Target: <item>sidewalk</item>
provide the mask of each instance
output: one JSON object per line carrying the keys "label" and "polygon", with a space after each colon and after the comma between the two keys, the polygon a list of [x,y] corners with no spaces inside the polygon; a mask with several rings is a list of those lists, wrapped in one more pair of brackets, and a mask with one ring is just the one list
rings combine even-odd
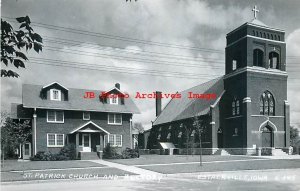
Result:
{"label": "sidewalk", "polygon": [[88,161],[96,163],[110,167],[119,169],[125,171],[140,175],[147,176],[162,176],[163,174],[156,172],[140,168],[139,168],[135,166],[130,166],[117,163],[115,163],[103,160],[90,160]]}

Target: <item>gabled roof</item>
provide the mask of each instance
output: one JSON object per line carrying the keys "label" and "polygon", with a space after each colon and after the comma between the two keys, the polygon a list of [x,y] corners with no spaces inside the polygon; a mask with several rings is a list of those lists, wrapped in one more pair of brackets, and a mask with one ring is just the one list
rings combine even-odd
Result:
{"label": "gabled roof", "polygon": [[110,133],[99,126],[93,122],[91,121],[90,121],[86,123],[71,131],[70,134],[72,134],[76,132],[90,124],[91,124],[95,127],[104,132],[108,134],[110,134]]}
{"label": "gabled roof", "polygon": [[[107,104],[104,103],[99,100],[99,96],[103,91],[99,90],[79,89],[69,88],[68,93],[68,101],[55,101],[43,99],[41,98],[40,93],[43,87],[43,86],[39,85],[23,84],[22,91],[22,103],[25,108],[42,108],[47,109],[70,110],[88,111],[105,112],[128,113],[141,113],[131,98],[124,98],[124,104],[119,105]],[[95,92],[95,98],[89,99],[83,98],[86,92]]]}
{"label": "gabled roof", "polygon": [[68,90],[68,88],[66,88],[66,87],[62,85],[57,82],[52,82],[54,83],[51,83],[42,87],[42,89],[44,89],[53,85],[56,84],[66,90]]}
{"label": "gabled roof", "polygon": [[124,95],[125,93],[121,91],[121,90],[116,87],[112,87],[114,88],[109,89],[111,90],[105,91],[104,90],[105,94],[112,91],[112,90],[116,90],[122,94]]}
{"label": "gabled roof", "polygon": [[[180,92],[182,98],[178,99],[172,99],[166,106],[161,113],[156,119],[152,125],[157,125],[184,119],[191,118],[195,116],[203,115],[207,114],[210,110],[210,106],[214,104],[223,94],[224,90],[223,77],[219,77],[210,81]],[[216,99],[208,99],[210,100],[202,99],[192,99],[188,98],[188,92],[191,92],[200,94],[213,93],[217,95]]]}

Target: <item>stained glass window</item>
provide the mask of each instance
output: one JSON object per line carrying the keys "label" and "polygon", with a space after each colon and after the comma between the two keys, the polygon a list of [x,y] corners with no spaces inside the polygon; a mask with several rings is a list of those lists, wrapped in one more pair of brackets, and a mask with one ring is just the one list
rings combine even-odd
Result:
{"label": "stained glass window", "polygon": [[269,92],[267,91],[263,93],[260,99],[260,114],[263,115],[273,115],[275,114],[274,110],[275,112],[275,107],[273,95]]}

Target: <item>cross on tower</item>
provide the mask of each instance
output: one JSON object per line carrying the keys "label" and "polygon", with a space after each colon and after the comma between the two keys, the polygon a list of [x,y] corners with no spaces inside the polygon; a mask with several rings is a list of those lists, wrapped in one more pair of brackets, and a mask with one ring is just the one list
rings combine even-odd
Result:
{"label": "cross on tower", "polygon": [[257,8],[256,4],[252,10],[254,13],[254,18],[256,19],[257,18],[257,14],[259,11]]}

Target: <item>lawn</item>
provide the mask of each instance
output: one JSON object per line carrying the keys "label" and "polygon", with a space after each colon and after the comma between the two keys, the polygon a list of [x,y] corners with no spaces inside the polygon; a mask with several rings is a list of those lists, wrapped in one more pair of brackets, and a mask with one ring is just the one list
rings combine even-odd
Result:
{"label": "lawn", "polygon": [[183,173],[204,172],[223,171],[249,170],[253,170],[274,169],[283,169],[296,168],[300,168],[300,159],[286,160],[266,159],[268,160],[261,160],[239,161],[230,161],[213,163],[203,163],[203,166],[201,166],[197,163],[198,164],[192,163],[194,164],[178,164],[166,165],[168,164],[160,165],[151,165],[139,166],[139,168],[141,168],[157,172],[166,174]]}
{"label": "lawn", "polygon": [[[130,159],[119,159],[109,160],[107,161],[128,165],[141,165],[160,164],[179,163],[183,163],[196,162],[200,161],[200,156],[198,155],[193,155],[195,156],[190,155],[186,156],[187,155],[141,155],[140,158]],[[204,162],[217,161],[239,160],[250,160],[261,159],[258,157],[238,156],[230,156],[210,155],[204,155],[203,154],[202,159]]]}
{"label": "lawn", "polygon": [[30,161],[22,162],[15,160],[7,160],[9,161],[4,161],[3,165],[1,168],[1,172],[14,171],[33,170],[55,169],[77,168],[94,167],[103,167],[104,165],[99,164],[87,161],[74,160],[66,161]]}

